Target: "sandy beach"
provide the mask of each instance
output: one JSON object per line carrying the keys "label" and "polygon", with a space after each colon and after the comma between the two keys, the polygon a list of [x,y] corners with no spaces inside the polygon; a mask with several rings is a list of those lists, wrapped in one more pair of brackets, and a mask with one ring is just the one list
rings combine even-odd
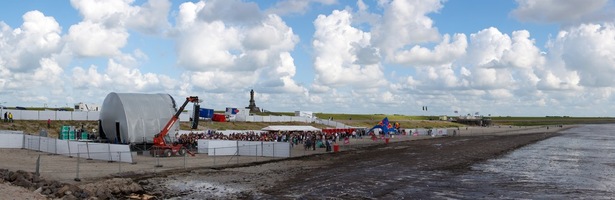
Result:
{"label": "sandy beach", "polygon": [[[292,157],[284,159],[255,157],[243,158],[232,157],[214,158],[203,155],[186,158],[166,158],[162,161],[139,155],[135,164],[110,163],[82,159],[80,165],[80,182],[74,181],[76,175],[74,169],[76,159],[58,155],[42,155],[46,158],[41,171],[41,179],[59,181],[57,188],[66,187],[64,194],[54,193],[55,197],[98,197],[102,198],[115,197],[125,198],[130,196],[144,198],[153,196],[166,199],[179,197],[183,198],[204,197],[216,199],[263,197],[276,197],[293,198],[292,194],[301,194],[301,185],[330,170],[352,171],[362,165],[372,165],[379,162],[384,163],[393,160],[401,166],[409,166],[417,170],[445,170],[450,171],[465,170],[472,164],[499,156],[522,146],[556,135],[556,132],[573,126],[555,127],[477,127],[461,128],[456,136],[396,136],[387,143],[381,140],[373,141],[368,138],[351,140],[350,145],[341,145],[341,152],[328,153],[321,149],[305,151],[301,146],[293,148]],[[32,151],[17,149],[2,149],[3,157],[0,158],[0,169],[6,169],[13,172],[19,170],[34,172],[33,163],[40,154]],[[16,186],[5,179],[0,186],[0,199],[30,199],[45,198],[39,194],[52,192],[42,192],[42,188],[34,184],[27,188]],[[348,176],[343,180],[351,180],[366,177],[361,172],[354,176],[338,172],[328,172]],[[319,179],[333,184],[337,179]],[[166,167],[160,168],[152,167],[161,162]],[[413,159],[400,159],[405,155],[411,155]],[[344,198],[365,197],[360,195],[340,197]]]}

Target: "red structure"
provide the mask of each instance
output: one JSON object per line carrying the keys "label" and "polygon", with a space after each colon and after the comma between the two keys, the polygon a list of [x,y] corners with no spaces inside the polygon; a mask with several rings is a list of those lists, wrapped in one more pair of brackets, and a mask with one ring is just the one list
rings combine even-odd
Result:
{"label": "red structure", "polygon": [[223,114],[214,113],[212,119],[212,121],[223,122],[227,121],[226,120],[226,116]]}
{"label": "red structure", "polygon": [[327,129],[322,129],[322,132],[327,134],[328,135],[336,133],[345,133],[350,134],[356,129],[352,128],[325,128]]}

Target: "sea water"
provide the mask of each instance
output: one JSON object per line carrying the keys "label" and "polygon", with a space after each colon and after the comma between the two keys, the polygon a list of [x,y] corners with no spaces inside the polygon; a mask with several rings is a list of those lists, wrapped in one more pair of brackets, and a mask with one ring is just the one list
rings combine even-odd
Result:
{"label": "sea water", "polygon": [[609,124],[607,125],[585,125],[567,130],[560,136],[550,138],[514,151],[500,158],[487,161],[473,166],[471,171],[450,177],[459,187],[432,193],[438,197],[465,198],[536,199],[615,199],[615,125]]}

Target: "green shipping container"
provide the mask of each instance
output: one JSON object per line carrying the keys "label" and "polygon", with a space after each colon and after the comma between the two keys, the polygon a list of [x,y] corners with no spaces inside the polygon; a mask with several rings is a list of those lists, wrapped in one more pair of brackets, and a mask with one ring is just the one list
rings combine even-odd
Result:
{"label": "green shipping container", "polygon": [[72,130],[70,131],[69,132],[68,139],[71,140],[75,140],[75,132],[76,131]]}
{"label": "green shipping container", "polygon": [[90,138],[87,136],[89,136],[87,132],[85,131],[84,130],[81,134],[81,138],[82,140],[86,140]]}
{"label": "green shipping container", "polygon": [[70,127],[68,126],[62,126],[60,133],[60,137],[59,138],[63,140],[67,140],[68,139]]}

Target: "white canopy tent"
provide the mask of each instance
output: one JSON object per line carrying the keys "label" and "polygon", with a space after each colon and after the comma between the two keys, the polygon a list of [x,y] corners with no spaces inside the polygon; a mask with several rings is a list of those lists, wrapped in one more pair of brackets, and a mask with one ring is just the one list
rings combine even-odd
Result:
{"label": "white canopy tent", "polygon": [[305,131],[303,132],[312,131],[321,131],[321,129],[316,128],[312,126],[269,126],[262,129],[260,130],[267,131]]}

